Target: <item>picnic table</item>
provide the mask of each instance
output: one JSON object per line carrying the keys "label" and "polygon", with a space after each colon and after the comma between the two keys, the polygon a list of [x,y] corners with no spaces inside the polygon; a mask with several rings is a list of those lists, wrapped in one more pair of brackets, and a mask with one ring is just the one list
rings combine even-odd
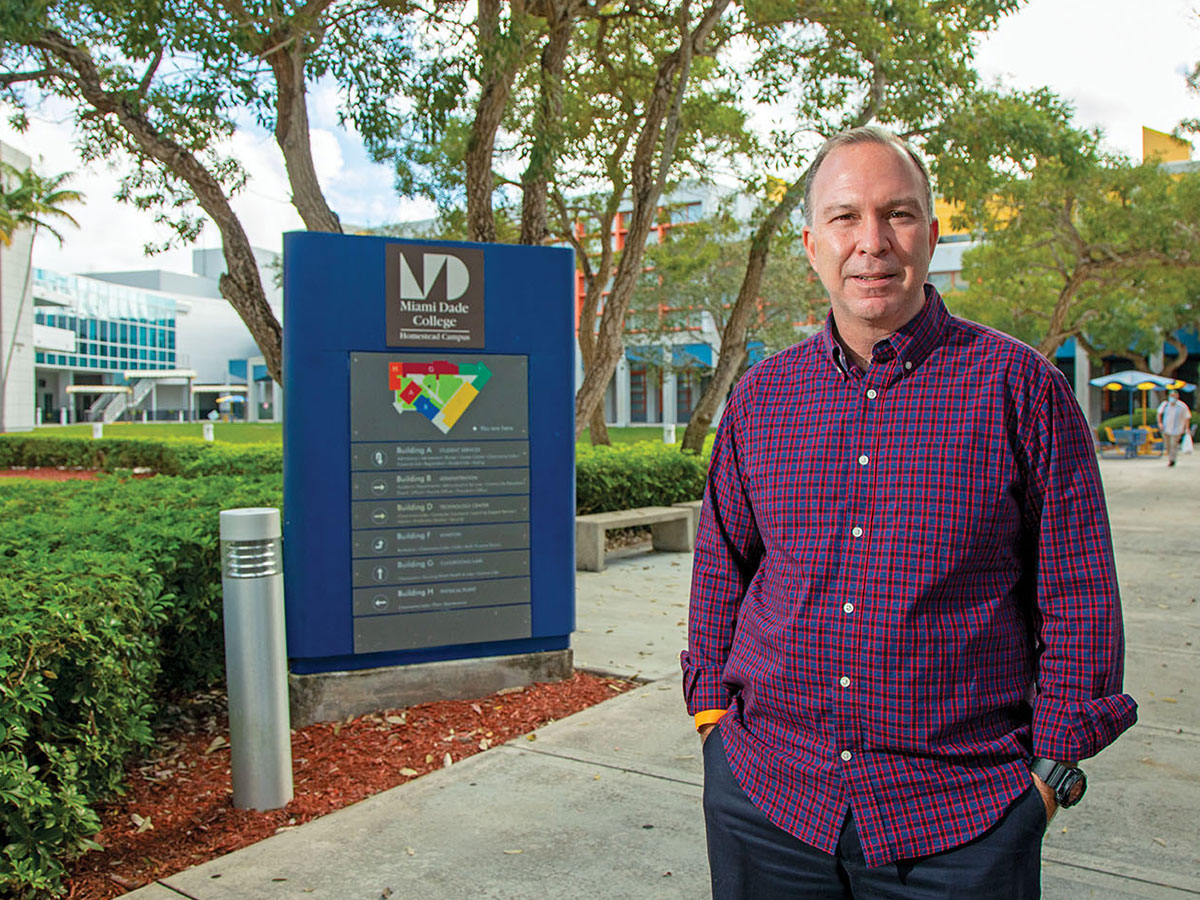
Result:
{"label": "picnic table", "polygon": [[1125,458],[1136,458],[1139,452],[1139,447],[1147,442],[1149,434],[1147,430],[1139,428],[1132,429],[1113,429],[1113,433],[1116,443],[1124,449]]}

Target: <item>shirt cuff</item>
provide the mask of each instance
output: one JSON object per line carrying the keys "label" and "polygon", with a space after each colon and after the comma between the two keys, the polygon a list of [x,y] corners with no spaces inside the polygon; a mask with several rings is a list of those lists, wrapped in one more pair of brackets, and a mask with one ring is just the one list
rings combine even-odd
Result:
{"label": "shirt cuff", "polygon": [[721,709],[712,709],[698,712],[694,716],[694,724],[697,732],[704,726],[717,723],[725,714],[727,710]]}
{"label": "shirt cuff", "polygon": [[1035,699],[1033,722],[1033,755],[1059,761],[1088,759],[1114,741],[1116,737],[1136,722],[1136,702],[1127,694],[1115,694],[1079,702],[1066,702],[1043,695]]}

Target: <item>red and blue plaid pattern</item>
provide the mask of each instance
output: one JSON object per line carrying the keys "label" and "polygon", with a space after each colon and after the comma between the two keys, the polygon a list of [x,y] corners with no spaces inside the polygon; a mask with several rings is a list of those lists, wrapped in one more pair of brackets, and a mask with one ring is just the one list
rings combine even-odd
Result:
{"label": "red and blue plaid pattern", "polygon": [[739,381],[726,408],[714,449],[695,555],[687,651],[682,656],[688,712],[729,708],[720,726],[732,770],[748,795],[774,823],[811,845],[833,853],[849,805],[870,866],[921,856],[962,844],[985,831],[1031,783],[1025,760],[1032,754],[1068,762],[1093,756],[1136,720],[1136,704],[1122,692],[1122,620],[1107,517],[1092,440],[1066,379],[1037,352],[1005,335],[949,315],[935,290],[926,284],[926,305],[899,333],[875,346],[871,367],[864,373],[843,356],[830,329],[759,363]]}

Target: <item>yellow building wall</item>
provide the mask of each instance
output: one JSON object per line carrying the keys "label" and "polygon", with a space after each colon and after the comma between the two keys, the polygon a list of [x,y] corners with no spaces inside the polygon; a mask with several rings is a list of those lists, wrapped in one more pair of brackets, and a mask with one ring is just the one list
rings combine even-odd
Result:
{"label": "yellow building wall", "polygon": [[1143,160],[1148,161],[1156,157],[1159,162],[1184,162],[1189,161],[1191,157],[1192,145],[1188,142],[1177,138],[1169,134],[1145,127],[1142,128]]}

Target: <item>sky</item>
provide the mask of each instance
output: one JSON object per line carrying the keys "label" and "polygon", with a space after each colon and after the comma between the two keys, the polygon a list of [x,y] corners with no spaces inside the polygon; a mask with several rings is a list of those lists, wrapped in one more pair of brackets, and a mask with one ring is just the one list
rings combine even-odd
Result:
{"label": "sky", "polygon": [[[996,30],[981,40],[975,64],[985,80],[1021,90],[1048,86],[1074,104],[1079,125],[1103,128],[1109,147],[1140,160],[1142,125],[1168,132],[1184,117],[1200,117],[1200,96],[1188,93],[1184,77],[1200,56],[1200,0],[1031,0],[1017,13],[1006,18]],[[0,120],[0,140],[29,154],[41,173],[76,172],[69,186],[87,194],[87,204],[71,209],[81,228],[64,223],[62,245],[51,235],[40,232],[34,247],[34,265],[67,273],[159,268],[180,272],[191,271],[191,246],[146,258],[143,245],[164,240],[165,233],[150,214],[113,200],[119,177],[100,162],[83,168],[74,153],[70,116],[66,110],[34,110],[30,130],[20,135]],[[337,124],[337,93],[321,84],[310,92],[309,103],[317,171],[330,203],[345,224],[372,225],[429,217],[432,207],[395,197],[390,168],[370,163],[357,137]],[[282,232],[302,227],[291,205],[282,159],[270,133],[244,130],[234,137],[232,149],[250,175],[248,186],[233,202],[254,245],[277,249]],[[210,223],[193,248],[219,248],[219,237]],[[1200,158],[1200,143],[1192,158]]]}

